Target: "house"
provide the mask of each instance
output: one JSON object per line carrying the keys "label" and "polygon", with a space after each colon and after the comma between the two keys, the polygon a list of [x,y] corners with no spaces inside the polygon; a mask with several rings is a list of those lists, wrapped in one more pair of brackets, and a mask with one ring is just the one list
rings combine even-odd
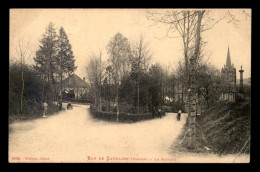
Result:
{"label": "house", "polygon": [[75,98],[76,99],[85,99],[88,91],[89,89],[89,85],[85,82],[85,78],[81,79],[80,77],[75,74],[72,74],[72,75],[63,80],[63,87],[62,91],[65,92],[74,92]]}

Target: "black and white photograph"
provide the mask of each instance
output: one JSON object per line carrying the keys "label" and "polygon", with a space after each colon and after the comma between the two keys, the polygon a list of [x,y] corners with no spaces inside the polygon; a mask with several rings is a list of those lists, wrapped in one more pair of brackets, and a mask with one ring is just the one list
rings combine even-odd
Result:
{"label": "black and white photograph", "polygon": [[216,8],[212,9],[202,8],[56,8],[10,8],[9,13],[9,54],[8,129],[8,163],[15,163],[250,163],[251,129],[251,42],[252,8]]}

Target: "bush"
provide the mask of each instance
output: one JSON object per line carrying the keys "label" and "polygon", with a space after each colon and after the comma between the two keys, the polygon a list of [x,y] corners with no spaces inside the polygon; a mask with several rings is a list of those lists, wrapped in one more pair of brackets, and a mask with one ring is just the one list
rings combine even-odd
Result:
{"label": "bush", "polygon": [[245,96],[243,94],[239,93],[237,93],[235,99],[236,103],[242,102],[245,101]]}
{"label": "bush", "polygon": [[172,106],[163,106],[162,109],[163,111],[168,112],[172,112]]}
{"label": "bush", "polygon": [[[146,120],[155,118],[158,116],[153,116],[152,113],[137,114],[127,113],[121,112],[119,115],[118,120],[119,118],[119,122],[136,122],[142,120]],[[117,113],[115,112],[106,112],[95,110],[92,107],[91,111],[91,115],[95,118],[101,119],[109,121],[116,121],[117,117]],[[164,114],[166,113],[162,112],[162,116],[166,115]]]}
{"label": "bush", "polygon": [[[42,108],[42,97],[43,81],[31,67],[27,65],[23,65],[24,80],[23,103],[22,112],[20,111],[21,107],[21,101],[22,85],[21,64],[17,63],[12,63],[9,67],[9,116],[21,116],[18,118],[23,119],[27,119],[26,116],[31,118],[31,117],[35,116],[36,117],[42,116],[43,109]],[[50,86],[46,86],[45,88],[45,92],[48,98],[49,98],[48,105],[48,114],[51,114],[58,111],[58,109],[56,105],[54,105],[50,98],[53,97],[53,90]]]}
{"label": "bush", "polygon": [[106,111],[106,106],[102,106],[102,111]]}
{"label": "bush", "polygon": [[[37,105],[40,100],[43,82],[41,80],[32,70],[28,65],[23,65],[24,81],[23,102],[23,109],[22,114],[27,114],[31,112],[36,110]],[[20,64],[15,63],[10,65],[9,72],[9,114],[18,115],[16,114],[21,114],[20,110],[21,108],[21,101],[22,85],[21,64]]]}

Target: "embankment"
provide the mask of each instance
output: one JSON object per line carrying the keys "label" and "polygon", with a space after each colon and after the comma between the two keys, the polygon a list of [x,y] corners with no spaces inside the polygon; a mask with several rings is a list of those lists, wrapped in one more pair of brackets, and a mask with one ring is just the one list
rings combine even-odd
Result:
{"label": "embankment", "polygon": [[189,129],[186,123],[182,132],[173,147],[172,146],[173,150],[192,152],[210,152],[220,154],[250,153],[250,133],[251,100],[245,100],[241,102],[221,102],[216,105],[202,115],[197,117],[196,134],[196,147],[191,150],[187,148],[187,139],[185,135]]}

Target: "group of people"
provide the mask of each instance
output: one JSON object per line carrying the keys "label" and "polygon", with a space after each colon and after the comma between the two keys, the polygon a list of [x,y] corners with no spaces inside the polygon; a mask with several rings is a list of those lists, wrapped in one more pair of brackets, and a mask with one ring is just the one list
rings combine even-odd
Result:
{"label": "group of people", "polygon": [[[162,114],[161,115],[161,110],[159,107],[157,111],[155,107],[153,109],[153,114],[157,114],[156,113],[158,114],[158,118],[161,118]],[[181,119],[181,115],[182,111],[180,110],[179,110],[176,117],[177,117],[177,121],[180,121]]]}
{"label": "group of people", "polygon": [[159,119],[160,117],[161,119],[162,114],[161,116],[161,109],[159,107],[158,109],[154,107],[153,108],[153,114],[157,114]]}
{"label": "group of people", "polygon": [[[44,99],[43,102],[43,116],[41,117],[46,118],[47,117],[47,113],[48,105],[46,101]],[[60,99],[58,103],[58,106],[60,112],[62,109],[62,100]],[[68,103],[67,108],[68,109],[73,109],[72,105],[70,104],[72,103]]]}

